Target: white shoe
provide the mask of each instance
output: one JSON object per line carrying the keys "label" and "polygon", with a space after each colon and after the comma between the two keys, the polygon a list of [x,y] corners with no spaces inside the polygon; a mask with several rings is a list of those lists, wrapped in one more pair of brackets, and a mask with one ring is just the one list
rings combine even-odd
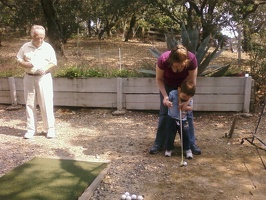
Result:
{"label": "white shoe", "polygon": [[167,157],[171,157],[172,151],[173,150],[168,150],[170,151],[166,150],[165,153],[166,158]]}
{"label": "white shoe", "polygon": [[191,149],[190,149],[186,151],[186,158],[189,159],[193,159],[193,155]]}
{"label": "white shoe", "polygon": [[49,139],[56,137],[55,136],[55,131],[54,130],[52,131],[48,131],[47,136],[45,136]]}
{"label": "white shoe", "polygon": [[29,132],[29,131],[25,133],[24,138],[25,139],[29,139],[33,138],[33,137],[35,133],[33,132]]}

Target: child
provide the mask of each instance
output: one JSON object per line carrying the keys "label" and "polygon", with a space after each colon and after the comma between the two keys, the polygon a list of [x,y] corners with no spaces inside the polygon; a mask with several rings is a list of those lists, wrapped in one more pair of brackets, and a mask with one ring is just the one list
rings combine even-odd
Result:
{"label": "child", "polygon": [[[187,159],[192,159],[193,157],[192,151],[191,151],[190,147],[190,143],[188,135],[187,112],[191,111],[193,102],[191,98],[195,93],[195,87],[191,82],[185,81],[184,81],[178,89],[179,90],[172,90],[169,94],[169,99],[172,103],[172,106],[168,108],[168,118],[166,128],[166,137],[165,148],[166,146],[165,156],[170,157],[173,149],[174,149],[174,142],[177,130],[178,131],[180,135],[180,128],[182,128],[183,142],[183,149],[185,150]],[[183,109],[181,119],[182,117],[182,127],[180,127],[180,113],[179,106],[188,101],[190,101],[189,102],[185,109]]]}

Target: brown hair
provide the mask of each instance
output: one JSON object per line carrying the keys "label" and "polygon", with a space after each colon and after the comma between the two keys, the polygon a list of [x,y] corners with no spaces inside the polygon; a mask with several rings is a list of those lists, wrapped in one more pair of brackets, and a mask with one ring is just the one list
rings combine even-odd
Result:
{"label": "brown hair", "polygon": [[196,89],[195,85],[190,81],[186,80],[184,80],[180,86],[180,92],[186,94],[186,95],[191,97],[195,95]]}
{"label": "brown hair", "polygon": [[187,67],[189,65],[190,61],[188,53],[188,50],[183,45],[179,44],[177,45],[172,49],[168,59],[168,62],[172,65],[168,66],[170,67],[174,64],[172,63],[179,63],[183,65],[185,67]]}

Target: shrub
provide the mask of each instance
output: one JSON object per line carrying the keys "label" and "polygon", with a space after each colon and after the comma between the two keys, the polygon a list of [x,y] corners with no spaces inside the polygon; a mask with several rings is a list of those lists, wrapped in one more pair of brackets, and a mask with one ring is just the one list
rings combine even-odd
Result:
{"label": "shrub", "polygon": [[257,99],[255,99],[259,102],[262,102],[263,100],[263,96],[265,95],[266,85],[265,87],[266,77],[266,60],[265,55],[266,47],[263,43],[257,44],[259,43],[253,43],[252,46],[251,50],[249,53],[251,65],[251,68],[250,73],[254,80],[255,80],[255,84],[257,92]]}
{"label": "shrub", "polygon": [[143,77],[143,74],[135,70],[119,69],[110,69],[102,67],[87,68],[83,66],[71,66],[60,70],[55,71],[54,76],[55,77],[77,78],[97,77],[102,77],[106,78],[119,77],[125,78],[130,77]]}

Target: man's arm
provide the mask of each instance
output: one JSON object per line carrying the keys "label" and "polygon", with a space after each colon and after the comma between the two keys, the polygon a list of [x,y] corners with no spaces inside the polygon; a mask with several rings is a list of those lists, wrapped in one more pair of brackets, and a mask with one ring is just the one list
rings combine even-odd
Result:
{"label": "man's arm", "polygon": [[[186,79],[187,80],[191,82],[196,86],[197,76],[198,72],[198,68],[197,68],[193,70],[189,70],[189,73]],[[182,110],[187,110],[188,105],[191,98],[186,102],[184,102],[179,104],[179,108]],[[192,111],[192,108],[191,109]]]}
{"label": "man's arm", "polygon": [[18,62],[19,66],[24,67],[22,68],[27,68],[28,69],[33,68],[33,67],[32,63],[28,61],[22,60],[19,59]]}
{"label": "man's arm", "polygon": [[166,106],[170,107],[172,106],[172,102],[169,101],[169,98],[165,89],[165,84],[164,86],[163,78],[164,70],[161,70],[158,66],[157,64],[156,66],[156,82],[158,87],[164,98],[163,99],[163,104]]}
{"label": "man's arm", "polygon": [[189,70],[189,73],[186,79],[186,80],[191,81],[196,87],[197,76],[198,72],[198,68],[197,68],[193,70]]}
{"label": "man's arm", "polygon": [[51,63],[48,64],[48,65],[44,67],[37,70],[36,73],[42,75],[43,75],[49,72],[52,68],[56,66],[55,64]]}

